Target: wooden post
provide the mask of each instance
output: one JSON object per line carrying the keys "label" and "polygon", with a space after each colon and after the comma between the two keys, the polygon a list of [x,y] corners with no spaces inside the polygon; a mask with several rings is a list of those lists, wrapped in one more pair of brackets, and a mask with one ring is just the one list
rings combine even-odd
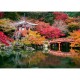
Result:
{"label": "wooden post", "polygon": [[60,50],[60,43],[62,42],[58,42],[59,46],[59,52]]}

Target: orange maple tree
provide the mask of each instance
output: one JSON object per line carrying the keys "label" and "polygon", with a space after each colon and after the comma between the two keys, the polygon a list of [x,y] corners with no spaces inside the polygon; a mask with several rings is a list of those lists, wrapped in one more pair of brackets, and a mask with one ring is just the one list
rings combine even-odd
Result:
{"label": "orange maple tree", "polygon": [[75,40],[74,41],[71,45],[73,47],[80,47],[80,30],[76,30],[78,31],[72,31],[74,32],[70,33],[71,37]]}

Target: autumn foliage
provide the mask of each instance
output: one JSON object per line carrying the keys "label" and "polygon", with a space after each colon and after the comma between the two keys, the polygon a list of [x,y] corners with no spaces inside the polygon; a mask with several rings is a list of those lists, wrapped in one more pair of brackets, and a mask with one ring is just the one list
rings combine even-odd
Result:
{"label": "autumn foliage", "polygon": [[37,31],[35,31],[29,30],[28,33],[30,34],[26,35],[26,37],[22,39],[22,43],[27,44],[36,44],[40,45],[44,43],[42,42],[45,41],[45,37],[40,35]]}
{"label": "autumn foliage", "polygon": [[65,13],[61,12],[53,12],[53,13],[55,16],[55,20],[66,20],[68,17],[69,16]]}
{"label": "autumn foliage", "polygon": [[45,36],[45,38],[50,39],[57,38],[63,36],[65,35],[61,33],[63,32],[59,31],[61,30],[59,29],[55,27],[55,29],[52,25],[51,27],[48,23],[43,22],[39,22],[38,25],[37,27],[36,25],[36,30],[43,36]]}
{"label": "autumn foliage", "polygon": [[12,42],[14,40],[8,37],[2,32],[0,32],[0,42],[1,42],[7,46],[9,46],[9,42]]}
{"label": "autumn foliage", "polygon": [[70,34],[73,39],[74,37],[74,42],[70,45],[73,47],[80,47],[80,30],[76,31],[74,31],[71,33]]}
{"label": "autumn foliage", "polygon": [[75,30],[76,30],[80,29],[80,22],[78,18],[70,17],[68,17],[65,21],[65,22],[67,25],[68,30],[71,32]]}
{"label": "autumn foliage", "polygon": [[13,22],[9,19],[7,19],[3,18],[5,19],[0,19],[0,30],[4,32],[8,32],[12,30],[15,30],[15,26],[10,24]]}

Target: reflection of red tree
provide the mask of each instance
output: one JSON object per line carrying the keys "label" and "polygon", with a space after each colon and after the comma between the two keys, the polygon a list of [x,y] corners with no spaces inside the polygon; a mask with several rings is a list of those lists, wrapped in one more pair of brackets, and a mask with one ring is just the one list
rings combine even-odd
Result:
{"label": "reflection of red tree", "polygon": [[12,42],[14,40],[8,37],[2,32],[0,32],[0,42],[4,43],[5,45],[9,46],[9,42]]}

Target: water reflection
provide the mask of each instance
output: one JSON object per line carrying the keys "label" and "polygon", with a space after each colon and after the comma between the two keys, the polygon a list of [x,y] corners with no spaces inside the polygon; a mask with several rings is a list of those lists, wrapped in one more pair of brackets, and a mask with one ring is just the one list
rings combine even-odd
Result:
{"label": "water reflection", "polygon": [[76,53],[80,54],[80,48],[73,48],[71,49],[70,50],[71,53]]}
{"label": "water reflection", "polygon": [[[29,66],[34,64],[37,66],[35,67],[40,67],[41,66],[45,67],[46,64],[48,68],[49,67],[52,66],[53,68],[55,64],[55,67],[57,64],[57,61],[63,62],[63,60],[59,59],[60,58],[62,57],[57,57],[56,55],[56,58],[52,55],[48,54],[47,52],[43,53],[43,47],[38,45],[38,47],[36,46],[37,49],[41,48],[40,49],[42,50],[37,50],[30,52],[29,50],[28,52],[26,51],[25,53],[24,49],[22,52],[20,49],[15,52],[13,51],[14,54],[12,54],[12,51],[9,51],[11,53],[5,55],[1,54],[0,55],[0,68],[4,68],[9,67],[7,68],[11,67],[9,68],[21,67],[19,68],[28,67],[32,67],[34,66]],[[68,43],[59,43],[61,44],[60,49],[63,53],[64,52],[78,53],[79,55],[80,51],[80,48],[76,47],[77,48],[70,48],[70,44]],[[58,47],[60,46],[56,43],[55,44],[51,44],[49,48],[53,50],[58,51],[59,49]],[[71,65],[70,63],[69,65],[67,59],[64,58],[65,61],[64,61],[64,65],[61,63],[60,62],[59,66],[56,66],[59,67],[62,65],[63,68],[64,66],[65,64],[66,66],[65,67],[67,67],[67,64],[68,65],[72,66]],[[9,50],[7,50],[4,52],[7,53],[5,52]],[[32,63],[29,62],[32,61]],[[35,63],[38,62],[40,63]],[[56,63],[55,62],[56,59]]]}

